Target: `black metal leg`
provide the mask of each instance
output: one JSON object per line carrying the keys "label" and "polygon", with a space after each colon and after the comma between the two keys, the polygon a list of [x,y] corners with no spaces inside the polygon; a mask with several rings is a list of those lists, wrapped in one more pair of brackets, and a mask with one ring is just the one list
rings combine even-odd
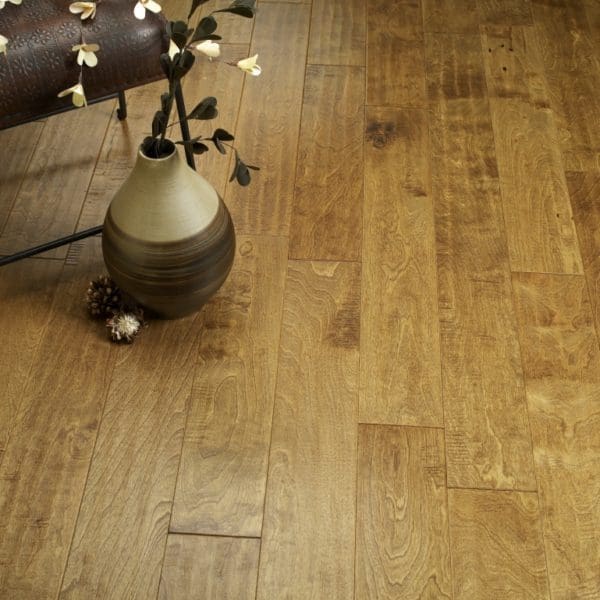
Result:
{"label": "black metal leg", "polygon": [[119,120],[124,120],[127,116],[127,105],[126,101],[125,92],[121,90],[118,93],[119,107],[117,110],[117,115]]}
{"label": "black metal leg", "polygon": [[[175,90],[175,98],[181,130],[183,141],[189,141],[191,138],[187,119],[185,105],[181,85],[177,83]],[[192,169],[196,170],[193,152],[189,145],[184,145],[187,163]]]}
{"label": "black metal leg", "polygon": [[0,257],[0,267],[17,261],[70,243],[76,241],[102,233],[102,225],[101,225],[75,233],[41,245],[3,257]]}

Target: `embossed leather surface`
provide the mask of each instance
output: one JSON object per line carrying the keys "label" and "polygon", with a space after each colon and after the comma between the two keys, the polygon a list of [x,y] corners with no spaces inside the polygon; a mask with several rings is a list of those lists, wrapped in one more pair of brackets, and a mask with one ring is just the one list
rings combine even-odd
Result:
{"label": "embossed leather surface", "polygon": [[98,5],[95,19],[82,21],[68,11],[71,0],[29,0],[18,6],[8,2],[0,12],[0,33],[9,39],[6,55],[0,54],[0,129],[29,121],[38,117],[71,105],[71,97],[57,98],[59,92],[78,83],[80,68],[76,61],[77,53],[70,49],[80,43],[82,32],[85,43],[98,43],[101,49],[97,52],[98,64],[94,69],[83,65],[83,83],[88,101],[162,78],[159,57],[168,47],[164,16],[147,12],[145,20],[137,20],[132,13],[136,0],[102,0]]}

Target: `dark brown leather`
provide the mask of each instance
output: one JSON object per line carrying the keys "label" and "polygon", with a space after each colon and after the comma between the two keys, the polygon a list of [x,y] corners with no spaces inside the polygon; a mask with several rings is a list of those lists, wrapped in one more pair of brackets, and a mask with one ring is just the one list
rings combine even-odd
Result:
{"label": "dark brown leather", "polygon": [[83,21],[68,11],[72,0],[27,0],[20,5],[7,4],[0,11],[0,33],[9,39],[6,55],[0,53],[0,129],[23,123],[72,105],[70,96],[59,99],[56,94],[78,83],[80,68],[76,61],[77,53],[70,49],[81,42],[81,31],[86,43],[99,43],[98,64],[94,69],[83,65],[83,84],[88,101],[163,78],[159,57],[168,47],[164,17],[147,11],[145,19],[140,21],[133,16],[134,0],[103,0],[97,4],[96,18]]}

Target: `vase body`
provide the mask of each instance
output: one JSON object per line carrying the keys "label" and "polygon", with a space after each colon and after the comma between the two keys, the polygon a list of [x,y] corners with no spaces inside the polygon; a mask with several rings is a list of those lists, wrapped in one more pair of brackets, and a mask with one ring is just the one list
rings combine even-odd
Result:
{"label": "vase body", "polygon": [[235,234],[229,211],[215,190],[204,178],[185,163],[175,148],[167,158],[155,159],[146,157],[141,150],[131,174],[116,194],[109,207],[104,222],[102,242],[104,260],[109,273],[116,283],[139,303],[162,318],[178,318],[198,310],[222,285],[230,271],[235,253]]}

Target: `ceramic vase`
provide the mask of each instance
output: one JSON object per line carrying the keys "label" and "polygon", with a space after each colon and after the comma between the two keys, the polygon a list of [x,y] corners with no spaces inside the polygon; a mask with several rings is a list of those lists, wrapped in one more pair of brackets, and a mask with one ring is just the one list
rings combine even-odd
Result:
{"label": "ceramic vase", "polygon": [[140,304],[162,318],[178,318],[198,310],[219,288],[228,276],[235,255],[235,233],[230,215],[223,201],[208,181],[190,167],[180,156],[178,149],[173,144],[172,153],[164,158],[149,158],[140,150],[133,170],[111,202],[104,222],[102,244],[105,264],[111,276],[119,286]]}

